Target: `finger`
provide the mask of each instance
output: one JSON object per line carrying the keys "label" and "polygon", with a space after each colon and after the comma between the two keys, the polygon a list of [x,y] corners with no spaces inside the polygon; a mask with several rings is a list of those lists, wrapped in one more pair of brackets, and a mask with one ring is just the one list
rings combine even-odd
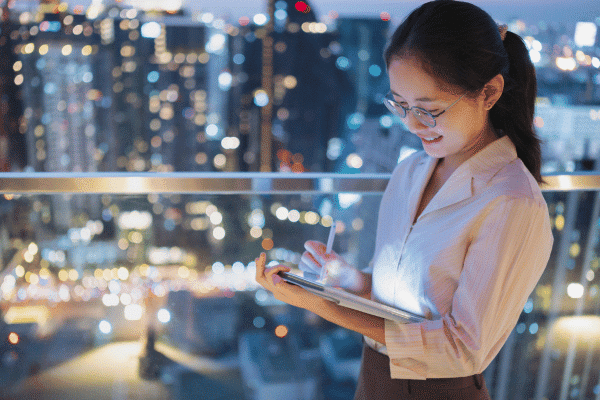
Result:
{"label": "finger", "polygon": [[302,254],[300,263],[299,264],[299,269],[310,272],[317,273],[321,270],[322,266],[315,258],[312,254],[307,251]]}
{"label": "finger", "polygon": [[324,261],[323,255],[325,255],[326,250],[326,246],[322,243],[317,241],[313,241],[311,240],[306,242],[305,242],[304,246],[307,252],[311,254],[317,262],[318,264],[322,264],[322,261]]}
{"label": "finger", "polygon": [[263,251],[263,253],[261,253],[259,257],[255,259],[256,269],[256,276],[255,278],[258,283],[260,283],[264,281],[265,264],[266,260],[266,255]]}
{"label": "finger", "polygon": [[323,265],[327,262],[338,257],[336,253],[332,251],[331,253],[326,253],[326,247],[323,243],[316,241],[307,241],[304,245],[305,249],[312,255],[315,260],[319,265]]}
{"label": "finger", "polygon": [[314,255],[323,254],[325,254],[326,250],[326,245],[321,242],[312,240],[311,240],[304,242],[304,246],[307,251]]}
{"label": "finger", "polygon": [[314,266],[306,264],[302,259],[298,265],[298,268],[305,273],[317,274],[318,272],[315,268]]}
{"label": "finger", "polygon": [[289,272],[291,269],[288,267],[282,264],[269,268],[265,271],[265,277],[267,281],[273,284],[273,286],[278,286],[276,285],[280,283],[284,280],[278,275],[276,275],[280,272]]}

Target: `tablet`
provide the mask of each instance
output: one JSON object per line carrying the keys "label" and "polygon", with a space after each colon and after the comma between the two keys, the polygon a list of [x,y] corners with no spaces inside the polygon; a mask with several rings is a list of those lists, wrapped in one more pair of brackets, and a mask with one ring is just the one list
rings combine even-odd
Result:
{"label": "tablet", "polygon": [[316,281],[307,279],[298,275],[293,274],[286,272],[280,272],[279,275],[287,282],[298,285],[315,294],[325,299],[344,307],[349,308],[398,322],[405,323],[412,323],[421,322],[427,320],[425,317],[400,309],[370,300],[364,298],[341,289],[324,285]]}

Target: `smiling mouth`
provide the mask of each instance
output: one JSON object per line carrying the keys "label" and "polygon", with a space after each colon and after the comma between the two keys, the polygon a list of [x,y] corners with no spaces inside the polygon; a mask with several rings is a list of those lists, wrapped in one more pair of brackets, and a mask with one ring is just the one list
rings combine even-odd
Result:
{"label": "smiling mouth", "polygon": [[431,138],[425,138],[421,137],[422,141],[430,143],[436,142],[440,140],[443,136],[437,136],[439,137]]}

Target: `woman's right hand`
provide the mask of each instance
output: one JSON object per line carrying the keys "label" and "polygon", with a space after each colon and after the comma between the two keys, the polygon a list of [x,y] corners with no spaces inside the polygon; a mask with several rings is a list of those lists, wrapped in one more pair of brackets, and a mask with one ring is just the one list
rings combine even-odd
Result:
{"label": "woman's right hand", "polygon": [[323,243],[316,241],[307,241],[304,245],[306,251],[302,254],[299,268],[304,272],[317,275],[320,281],[327,285],[341,287],[352,291],[359,292],[364,290],[365,282],[362,272],[350,265],[340,256],[336,252],[326,253],[326,247]]}

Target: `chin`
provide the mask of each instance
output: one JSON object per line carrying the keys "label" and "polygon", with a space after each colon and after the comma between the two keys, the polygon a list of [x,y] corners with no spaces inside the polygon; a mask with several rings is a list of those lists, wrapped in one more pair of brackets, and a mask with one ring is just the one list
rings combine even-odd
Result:
{"label": "chin", "polygon": [[433,149],[424,149],[428,155],[434,158],[438,158],[439,159],[443,158],[447,155],[445,152],[432,150]]}

